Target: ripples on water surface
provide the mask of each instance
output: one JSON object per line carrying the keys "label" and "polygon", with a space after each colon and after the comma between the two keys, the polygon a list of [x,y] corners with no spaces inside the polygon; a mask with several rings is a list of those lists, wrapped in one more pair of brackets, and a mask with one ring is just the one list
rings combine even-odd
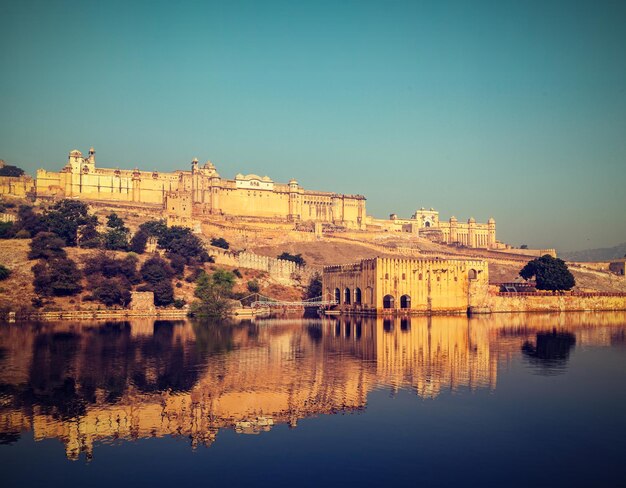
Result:
{"label": "ripples on water surface", "polygon": [[182,321],[142,321],[102,323],[4,324],[0,326],[0,480],[4,486],[62,485],[95,486],[189,483],[208,485],[374,485],[589,486],[623,486],[626,482],[622,461],[626,451],[626,314],[503,315],[480,318],[443,317],[384,320],[377,319],[265,320],[228,324]]}

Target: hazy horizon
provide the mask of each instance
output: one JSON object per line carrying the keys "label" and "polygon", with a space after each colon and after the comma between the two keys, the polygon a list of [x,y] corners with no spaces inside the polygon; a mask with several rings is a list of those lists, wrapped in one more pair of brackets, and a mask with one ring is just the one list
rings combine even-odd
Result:
{"label": "hazy horizon", "polygon": [[223,177],[233,178],[236,173],[258,173],[283,183],[294,177],[307,189],[365,194],[368,214],[382,218],[394,213],[407,218],[420,206],[439,210],[441,219],[496,218],[498,239],[517,246],[552,247],[565,251],[615,246],[626,241],[626,55],[626,3],[597,2],[375,2],[163,2],[4,2],[0,9],[1,95],[0,158],[33,174],[38,167],[60,170],[70,150],[96,148],[98,165],[164,171],[189,168],[191,159],[212,160]]}

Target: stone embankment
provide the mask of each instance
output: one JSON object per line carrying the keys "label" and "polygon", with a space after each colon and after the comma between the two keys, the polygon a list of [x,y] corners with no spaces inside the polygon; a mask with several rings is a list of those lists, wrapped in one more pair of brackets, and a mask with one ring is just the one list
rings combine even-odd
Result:
{"label": "stone embankment", "polygon": [[[110,310],[84,310],[62,311],[34,312],[28,315],[28,320],[40,320],[44,321],[61,320],[86,320],[140,318],[161,318],[165,319],[184,318],[187,316],[187,309],[164,309],[144,310],[122,309],[112,309]],[[9,314],[9,320],[11,320],[11,314]]]}
{"label": "stone embankment", "polygon": [[530,312],[561,312],[584,311],[621,311],[626,310],[626,293],[600,293],[539,294],[535,293],[498,293],[490,295],[486,301],[484,309],[478,311],[487,311],[493,313]]}

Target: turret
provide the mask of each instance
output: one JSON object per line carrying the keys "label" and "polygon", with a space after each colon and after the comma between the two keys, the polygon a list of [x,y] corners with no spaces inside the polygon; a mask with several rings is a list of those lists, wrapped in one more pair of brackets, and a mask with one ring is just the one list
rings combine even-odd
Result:
{"label": "turret", "polygon": [[88,159],[91,164],[95,165],[96,160],[95,159],[95,150],[93,146],[89,149],[89,155]]}
{"label": "turret", "polygon": [[494,218],[490,217],[488,221],[488,247],[490,248],[495,247],[496,239],[496,223]]}
{"label": "turret", "polygon": [[288,184],[289,188],[289,219],[295,221],[300,219],[301,213],[300,197],[299,186],[297,180],[291,179]]}
{"label": "turret", "polygon": [[191,168],[192,174],[195,174],[197,172],[198,168],[198,159],[196,158],[194,158],[191,163]]}
{"label": "turret", "polygon": [[476,238],[476,222],[474,218],[470,217],[468,220],[468,247],[472,247],[473,248],[477,247]]}
{"label": "turret", "polygon": [[458,223],[457,219],[454,215],[449,219],[450,229],[450,234],[449,241],[450,243],[454,243],[458,242],[458,231],[457,233]]}

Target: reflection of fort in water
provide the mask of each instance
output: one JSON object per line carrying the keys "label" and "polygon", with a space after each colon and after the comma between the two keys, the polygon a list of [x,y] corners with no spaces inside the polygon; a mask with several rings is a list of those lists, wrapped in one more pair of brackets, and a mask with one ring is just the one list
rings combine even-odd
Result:
{"label": "reflection of fort in water", "polygon": [[68,457],[74,459],[84,452],[91,456],[94,442],[172,435],[190,437],[192,445],[212,443],[220,428],[232,428],[241,433],[259,433],[280,422],[295,426],[300,419],[314,415],[365,409],[368,393],[378,388],[410,388],[423,398],[433,398],[447,390],[495,388],[498,366],[521,354],[540,368],[564,367],[574,344],[607,344],[624,341],[623,330],[611,326],[626,324],[624,314],[570,314],[561,316],[511,315],[470,319],[462,317],[425,317],[378,319],[273,320],[227,326],[182,322],[144,321],[90,325],[5,326],[0,331],[0,442],[15,442],[24,431],[32,430],[36,440],[56,437],[65,444]]}

